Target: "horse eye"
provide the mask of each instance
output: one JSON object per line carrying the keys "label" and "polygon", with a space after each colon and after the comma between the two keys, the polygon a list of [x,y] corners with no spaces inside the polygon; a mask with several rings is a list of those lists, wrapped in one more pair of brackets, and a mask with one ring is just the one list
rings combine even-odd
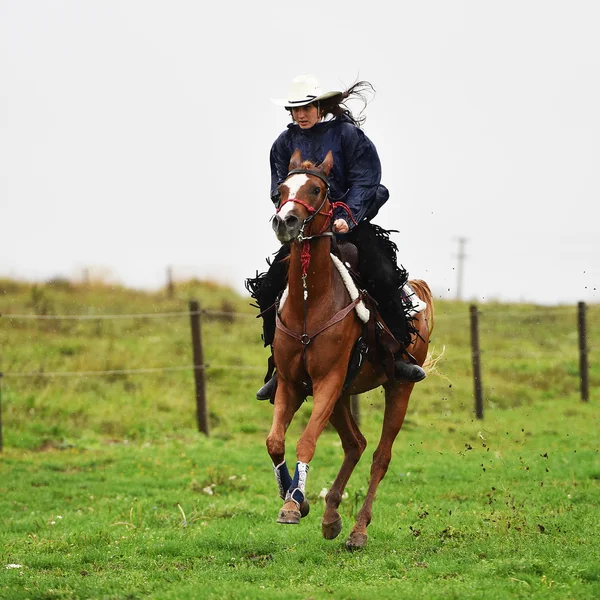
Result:
{"label": "horse eye", "polygon": [[317,195],[319,194],[321,190],[320,187],[315,187],[313,191],[313,194]]}

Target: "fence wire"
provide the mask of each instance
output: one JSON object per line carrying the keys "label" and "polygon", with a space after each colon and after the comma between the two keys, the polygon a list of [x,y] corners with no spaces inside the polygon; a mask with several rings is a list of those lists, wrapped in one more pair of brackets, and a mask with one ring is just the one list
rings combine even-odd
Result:
{"label": "fence wire", "polygon": [[[98,320],[150,318],[170,318],[187,317],[195,315],[200,315],[230,318],[240,317],[254,319],[259,316],[250,313],[223,311],[208,309],[203,309],[196,311],[180,311],[157,313],[102,314],[75,315],[71,314],[55,315],[20,314],[0,314],[4,319],[11,320]],[[479,316],[491,318],[498,316],[527,317],[534,315],[546,315],[571,311],[576,312],[577,306],[559,306],[525,312],[521,312],[508,310],[488,311],[484,308],[478,307]],[[437,314],[436,319],[448,320],[461,319],[469,319],[469,313],[463,314]]]}
{"label": "fence wire", "polygon": [[100,320],[150,318],[166,318],[187,317],[195,315],[200,315],[224,317],[230,318],[237,317],[256,318],[256,315],[245,313],[209,310],[203,309],[198,311],[185,311],[158,313],[109,314],[85,315],[45,315],[23,314],[0,314],[0,317],[9,320]]}
{"label": "fence wire", "polygon": [[[233,318],[241,317],[256,319],[257,315],[246,313],[202,309],[197,311],[183,311],[155,313],[106,314],[80,315],[67,314],[61,315],[13,314],[0,314],[5,320],[78,320],[83,321],[100,320],[174,318],[189,317],[194,315]],[[168,367],[152,367],[133,369],[122,369],[83,371],[68,371],[46,372],[42,371],[24,372],[6,372],[0,373],[0,377],[28,378],[51,377],[78,377],[141,374],[216,369],[232,370],[263,371],[264,367],[241,365],[216,365],[207,364],[196,366],[192,365]],[[479,315],[484,318],[493,318],[497,316],[526,317],[537,314],[544,315],[569,311],[576,312],[576,307],[570,306],[560,306],[532,311],[526,313],[507,310],[488,312],[483,308],[478,309]],[[556,355],[553,350],[539,351],[517,355],[511,354],[500,354],[506,358],[520,359],[525,358],[536,358],[551,354]],[[471,317],[467,314],[437,315],[438,320],[467,320]],[[570,354],[560,354],[558,358],[571,358]]]}
{"label": "fence wire", "polygon": [[0,377],[28,378],[51,377],[79,377],[94,376],[136,374],[148,374],[165,372],[186,371],[217,369],[236,370],[263,371],[264,367],[239,365],[216,365],[206,364],[196,366],[192,365],[184,366],[129,369],[97,370],[91,371],[66,371],[48,372],[42,371],[20,372],[4,372],[0,373]]}

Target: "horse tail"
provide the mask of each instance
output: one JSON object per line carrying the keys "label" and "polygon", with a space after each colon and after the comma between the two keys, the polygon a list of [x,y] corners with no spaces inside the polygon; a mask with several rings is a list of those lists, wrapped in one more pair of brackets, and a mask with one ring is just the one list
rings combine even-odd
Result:
{"label": "horse tail", "polygon": [[434,306],[432,293],[427,283],[422,280],[419,279],[415,280],[410,280],[409,283],[420,299],[427,304],[426,312],[428,323],[429,334],[431,335],[434,327]]}

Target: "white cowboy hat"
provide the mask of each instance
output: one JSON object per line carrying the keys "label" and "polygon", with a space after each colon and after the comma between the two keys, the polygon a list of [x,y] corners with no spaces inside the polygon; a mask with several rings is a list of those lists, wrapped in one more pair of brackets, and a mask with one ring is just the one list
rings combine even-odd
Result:
{"label": "white cowboy hat", "polygon": [[332,91],[324,93],[317,79],[312,75],[308,74],[298,76],[293,79],[288,89],[287,99],[271,99],[274,104],[288,108],[301,107],[318,101],[327,99],[343,93],[339,91]]}

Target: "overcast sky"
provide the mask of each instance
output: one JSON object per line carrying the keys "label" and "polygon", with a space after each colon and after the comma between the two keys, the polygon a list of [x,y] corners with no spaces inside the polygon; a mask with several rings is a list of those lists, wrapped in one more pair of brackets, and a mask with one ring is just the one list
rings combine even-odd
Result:
{"label": "overcast sky", "polygon": [[299,3],[290,2],[64,1],[0,0],[0,275],[36,279],[78,275],[84,267],[106,271],[126,285],[150,288],[164,285],[168,264],[178,276],[213,278],[243,290],[243,278],[265,268],[265,257],[279,247],[268,223],[271,212],[268,157],[271,144],[289,121],[286,111],[271,104],[270,97],[285,97],[289,81],[298,74],[314,73],[328,90],[348,86],[358,78],[370,80],[378,92],[368,107],[365,131],[378,148],[390,199],[375,221],[384,227],[399,229],[400,260],[413,277],[426,279],[438,296],[456,296],[458,237],[466,237],[463,294],[468,299],[560,303],[600,299],[600,3],[596,1],[478,1]]}

